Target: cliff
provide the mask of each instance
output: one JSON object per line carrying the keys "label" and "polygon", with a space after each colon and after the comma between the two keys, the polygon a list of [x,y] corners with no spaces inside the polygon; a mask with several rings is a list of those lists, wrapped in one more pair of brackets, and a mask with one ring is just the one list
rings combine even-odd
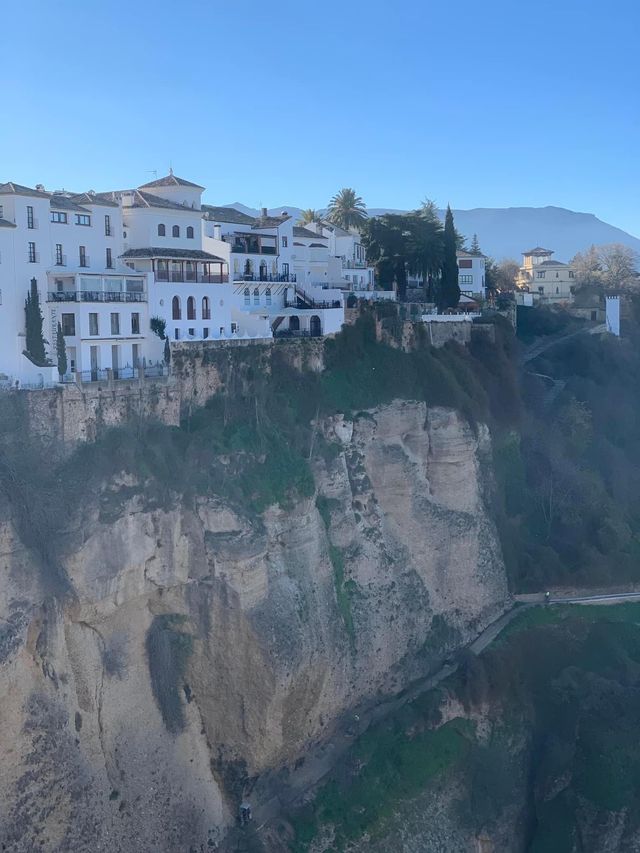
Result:
{"label": "cliff", "polygon": [[[498,615],[508,604],[505,570],[486,495],[490,478],[490,435],[481,423],[474,428],[451,409],[398,399],[349,415],[328,413],[314,422],[308,463],[312,480],[281,502],[234,501],[230,491],[165,489],[160,500],[146,466],[120,466],[116,450],[85,493],[58,516],[55,535],[30,538],[29,531],[46,529],[32,516],[21,516],[20,500],[10,493],[1,514],[0,649],[0,754],[2,758],[0,801],[3,849],[14,851],[163,851],[216,849],[233,823],[243,791],[261,791],[257,778],[293,767],[313,743],[328,739],[348,712],[399,691]],[[251,476],[271,475],[268,456],[261,455]],[[62,579],[65,592],[51,595],[50,574]],[[218,456],[224,470],[231,470],[228,456]],[[58,511],[53,497],[42,504]]]}

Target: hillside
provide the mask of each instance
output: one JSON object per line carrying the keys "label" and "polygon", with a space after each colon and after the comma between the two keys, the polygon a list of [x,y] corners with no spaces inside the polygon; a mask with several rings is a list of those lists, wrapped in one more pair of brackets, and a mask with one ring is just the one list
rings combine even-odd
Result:
{"label": "hillside", "polygon": [[[559,260],[569,260],[576,252],[584,250],[593,244],[624,243],[640,253],[640,239],[588,213],[575,212],[564,208],[549,206],[541,208],[525,207],[501,208],[477,208],[469,210],[453,210],[458,229],[470,239],[476,232],[484,252],[497,259],[508,257],[520,258],[522,251],[540,244],[554,250]],[[284,205],[269,209],[270,214],[278,214],[285,210],[292,215],[299,215],[301,208],[291,205]],[[228,205],[252,215],[258,215],[259,210],[235,202]],[[403,212],[393,208],[370,208],[369,215],[378,215],[385,212]],[[444,210],[439,213],[444,220]]]}

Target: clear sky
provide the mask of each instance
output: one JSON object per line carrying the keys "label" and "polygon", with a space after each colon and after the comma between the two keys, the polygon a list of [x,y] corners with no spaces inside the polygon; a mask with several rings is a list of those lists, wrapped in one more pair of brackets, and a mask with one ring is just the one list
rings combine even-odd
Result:
{"label": "clear sky", "polygon": [[379,0],[155,0],[109,0],[0,0],[0,179],[77,190],[132,187],[166,173],[171,162],[176,174],[206,186],[208,203],[242,202],[249,205],[320,207],[342,186],[354,186],[370,207],[414,207],[426,196],[458,208],[553,204],[591,213],[640,236],[640,3],[636,0]]}

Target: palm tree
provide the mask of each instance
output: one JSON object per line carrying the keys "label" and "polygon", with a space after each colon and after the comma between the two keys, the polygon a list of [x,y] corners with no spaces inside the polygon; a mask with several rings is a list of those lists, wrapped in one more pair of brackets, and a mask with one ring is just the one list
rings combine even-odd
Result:
{"label": "palm tree", "polygon": [[361,197],[356,194],[355,190],[348,188],[343,188],[330,201],[327,214],[327,218],[333,223],[347,230],[352,228],[359,229],[367,219],[366,206]]}
{"label": "palm tree", "polygon": [[319,212],[314,209],[305,209],[300,212],[300,224],[304,226],[305,225],[315,222],[319,222],[321,220],[321,216]]}

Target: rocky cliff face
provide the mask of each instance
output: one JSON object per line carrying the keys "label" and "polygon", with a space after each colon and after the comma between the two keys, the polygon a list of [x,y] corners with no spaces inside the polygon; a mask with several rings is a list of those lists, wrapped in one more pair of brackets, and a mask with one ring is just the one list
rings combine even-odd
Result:
{"label": "rocky cliff face", "polygon": [[398,401],[347,421],[340,416],[317,427],[337,450],[333,457],[314,463],[316,496],[253,516],[213,498],[155,507],[146,497],[144,484],[115,473],[55,542],[55,552],[70,579],[72,594],[62,602],[43,597],[35,556],[18,537],[7,508],[1,530],[0,637],[0,749],[3,770],[0,779],[1,848],[12,851],[162,851],[211,849],[221,843],[249,779],[298,761],[309,743],[329,736],[341,715],[383,694],[394,693],[427,670],[443,651],[463,642],[504,609],[508,596],[500,549],[484,497],[489,435],[482,426],[475,433],[454,412]]}

